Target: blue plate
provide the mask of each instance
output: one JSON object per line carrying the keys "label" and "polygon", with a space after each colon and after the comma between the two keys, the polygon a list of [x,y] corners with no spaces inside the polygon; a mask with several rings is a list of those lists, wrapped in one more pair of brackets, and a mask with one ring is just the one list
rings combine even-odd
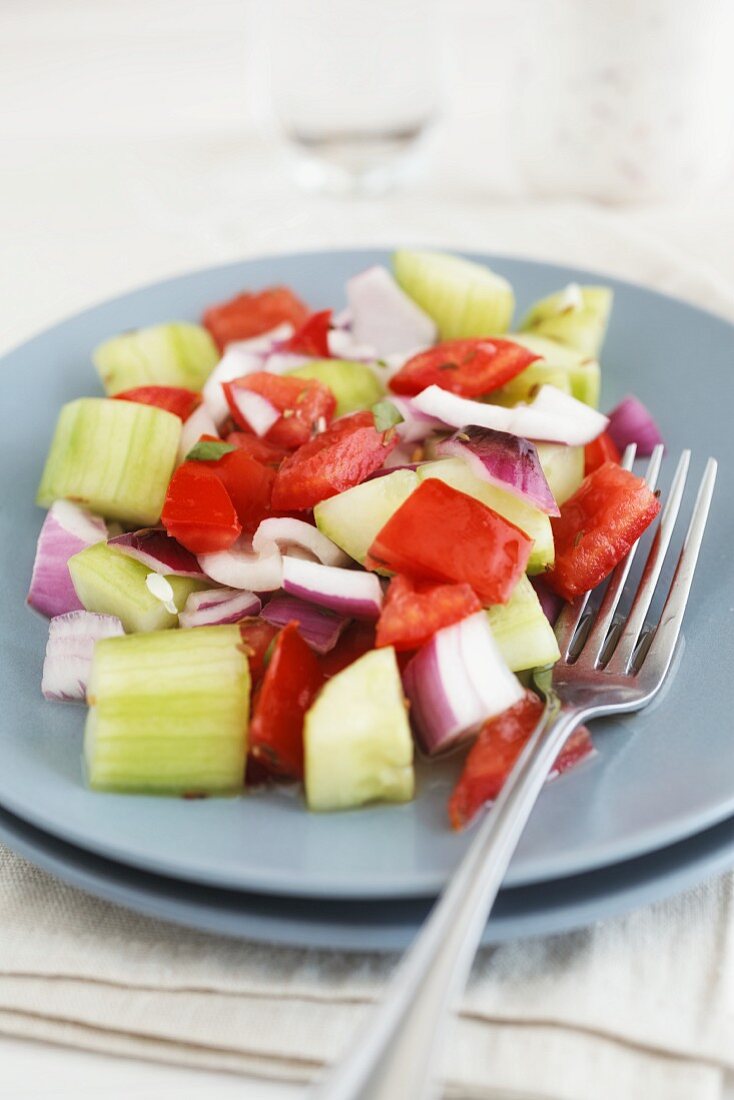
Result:
{"label": "blue plate", "polygon": [[[80,761],[83,709],[43,703],[39,689],[46,625],[23,606],[42,514],[32,502],[58,410],[63,401],[100,391],[89,358],[93,345],[111,334],[153,321],[199,317],[204,307],[243,288],[286,282],[316,307],[342,305],[345,279],[370,264],[388,261],[383,251],[347,251],[271,257],[198,272],[143,289],[93,308],[51,329],[7,355],[2,363],[0,530],[3,594],[0,616],[0,680],[4,687],[0,729],[0,805],[36,827],[112,860],[176,878],[231,889],[332,898],[424,897],[439,890],[467,844],[446,827],[445,801],[457,764],[435,765],[422,772],[416,802],[402,807],[379,806],[340,815],[307,815],[299,798],[283,793],[197,802],[94,794],[83,788]],[[517,886],[579,874],[669,845],[734,815],[734,757],[728,683],[734,648],[734,583],[732,575],[734,436],[728,421],[734,404],[734,328],[719,318],[646,289],[573,269],[490,256],[481,256],[514,284],[521,312],[532,300],[573,280],[610,282],[617,296],[605,353],[604,407],[633,390],[654,410],[674,456],[684,445],[695,448],[694,477],[710,452],[721,460],[721,475],[685,627],[686,653],[664,696],[642,714],[594,726],[598,756],[544,790],[509,872],[508,885]]]}

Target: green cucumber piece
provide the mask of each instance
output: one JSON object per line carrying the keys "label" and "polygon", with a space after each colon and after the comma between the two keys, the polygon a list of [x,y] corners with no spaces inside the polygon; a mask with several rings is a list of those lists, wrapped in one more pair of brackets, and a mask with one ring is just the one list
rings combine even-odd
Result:
{"label": "green cucumber piece", "polygon": [[328,681],[305,716],[304,729],[306,797],[309,809],[317,811],[346,809],[377,800],[396,802],[410,801],[414,794],[413,745],[398,667],[393,648],[371,651]]}
{"label": "green cucumber piece", "polygon": [[[85,610],[118,616],[127,633],[145,632],[168,629],[177,626],[179,617],[167,610],[163,602],[151,593],[145,582],[151,569],[103,541],[81,551],[69,558],[68,569],[77,594]],[[210,582],[170,575],[167,579],[173,591],[173,601],[178,610],[182,610],[187,598],[192,592],[207,586]]]}
{"label": "green cucumber piece", "polygon": [[149,385],[179,386],[199,391],[221,356],[209,332],[197,323],[173,322],[138,329],[110,338],[93,351],[93,361],[107,394],[112,395],[134,387]]}
{"label": "green cucumber piece", "polygon": [[[541,371],[542,366],[548,371],[561,372],[566,376],[567,393],[596,409],[599,403],[601,383],[601,372],[598,360],[572,348],[545,337],[522,333],[517,334],[513,333],[509,338],[514,342],[544,357],[542,363],[533,363],[499,392],[508,391],[516,396],[516,400],[527,400],[529,387],[524,384],[531,377],[536,384],[542,382]],[[556,383],[550,375],[545,381]],[[528,373],[536,371],[535,375]]]}
{"label": "green cucumber piece", "polygon": [[567,372],[562,368],[552,366],[542,361],[538,361],[531,364],[517,376],[504,386],[491,392],[487,398],[487,402],[507,407],[512,407],[520,403],[531,402],[541,385],[552,385],[566,394],[571,394],[571,386]]}
{"label": "green cucumber piece", "polygon": [[384,397],[385,389],[369,366],[363,363],[333,359],[314,361],[286,373],[291,376],[307,379],[315,379],[329,387],[337,401],[334,417],[339,417],[370,406]]}
{"label": "green cucumber piece", "polygon": [[426,463],[417,471],[420,482],[429,477],[437,477],[458,490],[479,500],[522,530],[534,540],[526,572],[533,574],[544,572],[552,566],[555,557],[552,531],[549,517],[537,509],[505,491],[475,476],[465,462],[459,457]]}
{"label": "green cucumber piece", "polygon": [[372,479],[321,502],[314,509],[314,516],[319,530],[359,563],[363,564],[370,546],[377,534],[418,485],[419,481],[417,473],[411,470],[397,470],[393,473]]}
{"label": "green cucumber piece", "polygon": [[48,508],[56,499],[69,499],[104,517],[137,526],[153,526],[160,517],[168,485],[176,462],[181,430],[181,420],[171,413],[152,406],[100,398],[82,398],[64,405],[61,410],[37,495],[37,504]]}
{"label": "green cucumber piece", "polygon": [[580,486],[584,478],[585,457],[584,447],[550,443],[536,443],[540,463],[556,502],[560,506],[574,494]]}
{"label": "green cucumber piece", "polygon": [[431,252],[400,250],[393,255],[394,274],[400,286],[435,322],[442,340],[472,337],[503,333],[508,329],[514,309],[514,294],[509,282],[483,265],[452,255]]}
{"label": "green cucumber piece", "polygon": [[84,753],[89,785],[96,790],[168,795],[195,794],[223,795],[237,793],[243,787],[249,713],[250,679],[248,663],[237,626],[208,626],[191,630],[130,635],[100,641],[95,648],[87,695],[90,707],[85,730]]}
{"label": "green cucumber piece", "polygon": [[493,635],[503,657],[511,670],[516,672],[548,665],[560,660],[560,653],[554,632],[543,611],[536,593],[527,577],[523,576],[516,586],[510,599],[506,605],[497,605],[486,609]]}
{"label": "green cucumber piece", "polygon": [[534,333],[551,339],[575,349],[590,358],[597,358],[605,336],[613,301],[613,290],[603,286],[587,286],[581,287],[571,284],[564,289],[536,302],[526,315],[520,327],[521,331]]}

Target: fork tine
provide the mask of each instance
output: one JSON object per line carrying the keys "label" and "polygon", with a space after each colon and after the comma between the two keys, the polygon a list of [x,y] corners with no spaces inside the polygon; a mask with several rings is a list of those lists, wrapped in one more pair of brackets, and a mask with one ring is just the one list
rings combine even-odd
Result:
{"label": "fork tine", "polygon": [[[617,608],[639,544],[639,539],[632,546],[623,560],[616,567],[612,573],[592,627],[585,640],[579,659],[597,665],[601,658],[614,617]],[[655,490],[664,452],[663,444],[658,444],[653,451],[645,478],[646,484],[651,491]]]}
{"label": "fork tine", "polygon": [[[589,600],[590,593],[586,592],[570,602],[565,603],[556,621],[555,632],[561,654],[561,660],[566,661],[569,656],[576,633]],[[636,444],[632,443],[626,448],[620,464],[625,470],[631,470],[633,465],[636,453]]]}
{"label": "fork tine", "polygon": [[607,671],[620,674],[628,672],[660,575],[669,546],[679,511],[687,478],[691,452],[685,449],[681,455],[655,537],[651,546],[641,579],[627,620],[624,624],[613,653],[607,665]]}
{"label": "fork tine", "polygon": [[717,473],[717,461],[709,457],[698,491],[692,516],[660,620],[652,641],[643,661],[646,671],[649,667],[658,683],[662,680],[669,668],[680,632],[708,516]]}

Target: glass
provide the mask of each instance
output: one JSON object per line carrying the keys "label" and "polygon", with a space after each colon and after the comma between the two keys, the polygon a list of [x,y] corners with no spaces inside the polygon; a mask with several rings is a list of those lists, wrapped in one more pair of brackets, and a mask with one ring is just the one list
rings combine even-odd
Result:
{"label": "glass", "polygon": [[442,82],[435,5],[431,0],[266,0],[267,49],[272,115],[293,156],[296,177],[303,185],[327,191],[371,193],[385,191],[416,167],[428,133],[437,116]]}

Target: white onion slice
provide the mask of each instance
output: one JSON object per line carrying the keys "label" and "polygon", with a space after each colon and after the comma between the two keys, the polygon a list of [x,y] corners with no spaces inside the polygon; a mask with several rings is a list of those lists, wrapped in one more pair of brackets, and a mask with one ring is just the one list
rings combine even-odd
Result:
{"label": "white onion slice", "polygon": [[358,341],[350,330],[335,328],[331,328],[327,338],[330,357],[369,363],[379,358],[378,352],[371,344]]}
{"label": "white onion slice", "polygon": [[118,617],[81,610],[53,617],[49,625],[49,632],[43,669],[42,692],[45,698],[66,701],[81,701],[85,699],[95,645],[98,640],[124,634],[122,625]]}
{"label": "white onion slice", "polygon": [[286,592],[349,617],[374,620],[379,617],[383,600],[383,593],[377,575],[359,570],[345,569],[297,559],[286,556],[283,560],[283,587]]}
{"label": "white onion slice", "polygon": [[404,443],[414,443],[421,442],[435,431],[444,429],[444,422],[420,410],[412,398],[391,395],[386,399],[397,408],[403,418],[401,422],[396,425],[395,430]]}
{"label": "white onion slice", "polygon": [[255,553],[249,540],[240,538],[230,549],[198,556],[199,563],[207,576],[216,582],[225,586],[250,592],[261,592],[274,591],[282,587],[282,556],[276,544],[270,544],[259,553]]}
{"label": "white onion slice", "polygon": [[255,552],[262,552],[269,543],[275,543],[282,552],[292,553],[292,549],[296,547],[309,552],[311,556],[323,564],[333,566],[343,566],[351,563],[349,556],[314,526],[301,519],[282,517],[271,517],[262,521],[252,539],[252,545]]}
{"label": "white onion slice", "polygon": [[266,357],[263,364],[263,369],[270,373],[279,374],[284,374],[308,364],[314,361],[313,357],[291,352],[275,350]]}
{"label": "white onion slice", "polygon": [[258,615],[261,609],[261,601],[254,593],[228,588],[220,588],[194,592],[189,595],[183,610],[179,614],[180,627],[191,628],[206,625],[224,625],[237,622],[246,617]]}
{"label": "white onion slice", "polygon": [[424,348],[434,343],[437,337],[437,330],[434,322],[399,286],[389,271],[384,266],[374,266],[347,281],[347,296],[352,316],[352,333],[355,341],[374,347],[379,358],[417,347]]}
{"label": "white onion slice", "polygon": [[180,439],[178,453],[178,463],[183,462],[189,452],[204,434],[218,438],[220,434],[217,426],[207,406],[202,403],[194,411],[183,424]]}
{"label": "white onion slice", "polygon": [[222,358],[209,376],[202,390],[203,402],[216,424],[221,425],[230,413],[222,387],[223,383],[256,371],[262,370],[265,359],[278,343],[290,337],[295,329],[290,323],[284,323],[266,333],[248,340],[232,342],[228,344]]}
{"label": "white onion slice", "polygon": [[260,394],[248,389],[233,387],[230,393],[241,415],[255,434],[259,437],[265,436],[270,429],[280,418],[281,413],[269,400]]}
{"label": "white onion slice", "polygon": [[67,564],[70,557],[89,546],[106,539],[108,531],[104,521],[78,505],[64,500],[54,502],[47,514],[39,534],[27,602],[40,613],[49,617],[83,609],[72,583]]}

